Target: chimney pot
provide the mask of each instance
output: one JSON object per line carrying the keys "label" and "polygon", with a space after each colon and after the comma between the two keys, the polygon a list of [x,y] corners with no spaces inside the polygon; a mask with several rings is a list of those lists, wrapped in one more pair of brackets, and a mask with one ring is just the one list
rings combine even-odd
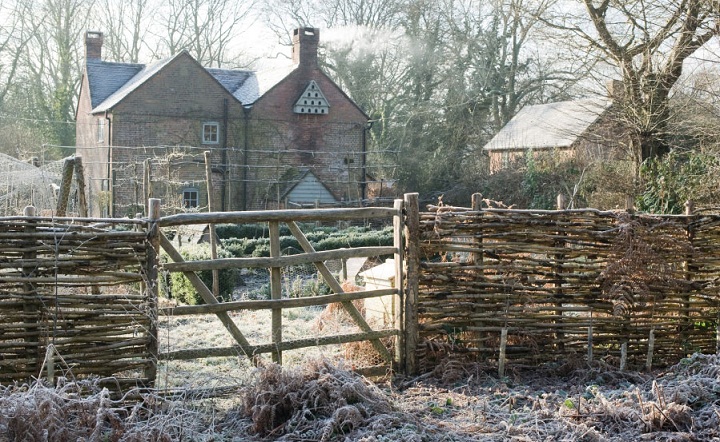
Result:
{"label": "chimney pot", "polygon": [[102,60],[103,33],[96,31],[87,31],[85,38],[85,51],[86,60],[94,59],[98,60]]}
{"label": "chimney pot", "polygon": [[318,28],[306,27],[301,27],[294,30],[293,35],[293,45],[292,58],[294,64],[298,64],[302,67],[313,67],[317,66],[317,54],[320,30]]}

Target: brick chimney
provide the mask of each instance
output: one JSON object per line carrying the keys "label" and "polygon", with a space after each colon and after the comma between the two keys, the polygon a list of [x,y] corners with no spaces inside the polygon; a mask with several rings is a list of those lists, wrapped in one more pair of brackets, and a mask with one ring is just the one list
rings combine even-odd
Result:
{"label": "brick chimney", "polygon": [[85,39],[85,52],[86,60],[94,59],[98,60],[102,60],[103,33],[95,31],[87,31]]}
{"label": "brick chimney", "polygon": [[317,53],[319,41],[319,36],[320,32],[318,28],[306,27],[302,27],[294,30],[293,37],[293,42],[292,59],[294,64],[298,64],[302,67],[313,67],[317,66]]}

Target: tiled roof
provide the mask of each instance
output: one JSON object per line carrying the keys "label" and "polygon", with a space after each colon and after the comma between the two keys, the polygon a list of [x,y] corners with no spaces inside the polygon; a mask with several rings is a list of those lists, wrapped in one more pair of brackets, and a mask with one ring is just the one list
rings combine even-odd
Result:
{"label": "tiled roof", "polygon": [[222,69],[212,68],[205,69],[215,78],[236,98],[243,103],[247,102],[240,97],[243,97],[241,91],[245,88],[247,83],[252,81],[255,74],[251,71]]}
{"label": "tiled roof", "polygon": [[89,84],[89,89],[91,97],[91,107],[95,108],[124,85],[145,67],[141,64],[115,63],[91,59],[86,63],[87,80]]}
{"label": "tiled roof", "polygon": [[289,75],[292,71],[296,69],[298,65],[288,65],[283,67],[268,69],[256,72],[238,90],[233,93],[235,97],[239,99],[244,105],[251,105],[278,83]]}
{"label": "tiled roof", "polygon": [[[183,53],[181,52],[174,57],[168,58],[149,65],[130,65],[140,67],[132,77],[126,79],[125,82],[115,89],[110,96],[106,98],[98,105],[93,107],[93,113],[109,110],[165,66],[176,57]],[[100,84],[100,89],[109,90],[119,83],[121,75],[109,69],[105,71],[106,76],[105,79],[107,84]],[[109,63],[117,66],[117,72],[125,72],[121,63]],[[92,83],[90,83],[91,89],[91,96],[94,102]],[[103,83],[102,78],[96,82]],[[88,63],[88,69],[91,67]]]}
{"label": "tiled roof", "polygon": [[[87,75],[90,88],[91,102],[93,113],[109,110],[116,105],[175,58],[181,54],[148,65],[124,63],[117,63],[94,60],[87,60]],[[290,66],[257,72],[242,70],[207,68],[208,72],[237,99],[246,106],[254,103],[266,92],[278,83],[297,67],[295,64]]]}
{"label": "tiled roof", "polygon": [[484,146],[484,150],[543,149],[558,147],[570,147],[610,106],[612,102],[606,98],[594,98],[529,106],[525,107],[512,119]]}

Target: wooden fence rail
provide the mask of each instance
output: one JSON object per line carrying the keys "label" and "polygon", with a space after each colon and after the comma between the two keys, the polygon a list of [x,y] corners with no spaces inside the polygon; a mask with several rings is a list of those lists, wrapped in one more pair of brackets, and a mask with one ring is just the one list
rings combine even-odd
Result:
{"label": "wooden fence rail", "polygon": [[[298,225],[296,221],[326,222],[375,219],[382,218],[395,220],[395,225],[401,225],[402,200],[393,208],[359,208],[212,213],[172,215],[158,219],[157,224],[161,227],[190,224],[217,223],[269,223],[270,257],[254,258],[228,258],[186,262],[170,242],[161,233],[161,245],[174,262],[162,263],[163,270],[171,272],[183,272],[204,300],[206,305],[162,309],[158,312],[163,316],[215,313],[236,341],[234,346],[225,348],[181,350],[159,355],[160,359],[179,359],[243,354],[251,358],[263,353],[271,353],[274,361],[281,363],[283,351],[314,346],[362,341],[369,341],[385,363],[385,369],[392,367],[397,369],[404,357],[401,351],[391,352],[380,339],[395,336],[399,338],[401,333],[398,318],[391,329],[375,330],[371,327],[352,301],[377,297],[401,297],[401,290],[397,289],[346,293],[340,283],[325,265],[326,260],[394,255],[399,263],[402,249],[401,237],[397,236],[393,247],[364,247],[316,252]],[[306,338],[288,341],[282,339],[282,309],[325,305],[330,303],[339,303],[361,332],[342,335]],[[209,288],[194,273],[203,270],[217,270],[229,268],[268,268],[270,272],[270,285],[271,299],[266,301],[240,301],[220,303]],[[333,295],[294,299],[283,299],[280,268],[305,264],[313,264],[331,290]],[[271,343],[259,344],[250,344],[229,315],[230,311],[259,309],[272,311],[271,330]],[[280,256],[279,223],[285,223],[302,248],[303,253],[287,256]],[[395,281],[401,281],[402,277],[398,274]]]}

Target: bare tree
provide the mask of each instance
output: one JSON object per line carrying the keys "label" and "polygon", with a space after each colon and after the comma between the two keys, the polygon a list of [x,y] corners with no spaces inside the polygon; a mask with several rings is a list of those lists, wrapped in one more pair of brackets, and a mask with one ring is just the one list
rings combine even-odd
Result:
{"label": "bare tree", "polygon": [[94,11],[97,15],[94,19],[99,30],[103,32],[105,37],[104,48],[108,54],[108,58],[114,61],[136,63],[140,62],[140,55],[142,48],[150,43],[149,38],[152,18],[157,9],[157,4],[147,0],[127,0],[123,1],[105,0],[96,0]]}
{"label": "bare tree", "polygon": [[585,13],[583,17],[564,16],[564,23],[554,22],[557,27],[571,31],[585,43],[585,48],[598,53],[612,62],[619,73],[623,84],[621,117],[631,133],[631,149],[634,154],[636,164],[663,154],[669,150],[668,136],[669,100],[671,90],[683,73],[684,63],[699,49],[720,33],[720,11],[717,1],[701,0],[582,0]]}
{"label": "bare tree", "polygon": [[188,50],[202,65],[210,67],[224,67],[228,62],[237,64],[237,54],[231,54],[231,44],[237,42],[243,30],[241,25],[247,23],[250,19],[250,12],[254,6],[255,1],[215,0],[170,0],[165,3],[159,15],[161,27],[156,31],[158,37],[162,44],[158,52],[168,51],[171,56],[184,49]]}
{"label": "bare tree", "polygon": [[22,60],[23,66],[21,72],[23,92],[26,98],[28,116],[37,120],[43,120],[49,123],[45,128],[49,142],[67,146],[74,146],[75,130],[73,122],[80,78],[81,54],[81,37],[86,29],[90,5],[89,0],[41,0],[23,18],[27,27],[35,30],[25,49]]}
{"label": "bare tree", "polygon": [[28,43],[34,34],[35,28],[31,23],[28,23],[22,19],[28,12],[30,8],[28,3],[21,1],[8,2],[0,3],[0,14],[3,18],[0,24],[0,109],[9,90],[14,81],[20,67],[21,58]]}

